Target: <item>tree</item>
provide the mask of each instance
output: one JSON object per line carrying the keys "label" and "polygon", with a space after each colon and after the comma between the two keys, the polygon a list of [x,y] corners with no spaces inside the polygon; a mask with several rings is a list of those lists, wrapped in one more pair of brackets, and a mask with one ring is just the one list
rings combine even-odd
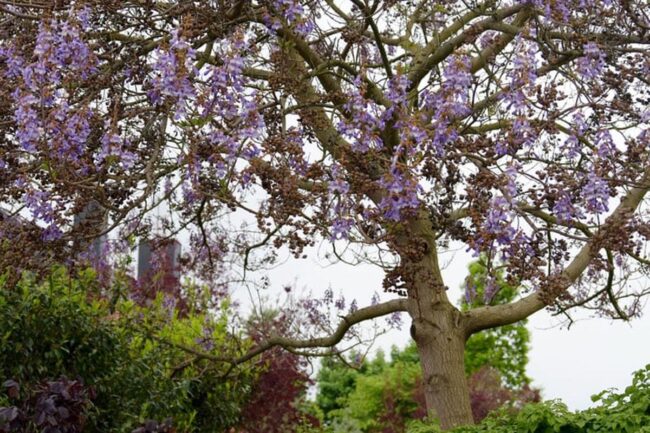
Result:
{"label": "tree", "polygon": [[[15,272],[48,258],[69,260],[85,248],[86,241],[111,230],[120,240],[156,232],[164,237],[187,229],[193,251],[187,262],[206,279],[241,280],[274,260],[274,249],[302,257],[315,242],[330,241],[334,258],[367,260],[386,267],[385,290],[397,293],[398,299],[352,311],[330,336],[299,339],[274,336],[231,362],[242,363],[277,345],[296,351],[335,347],[354,323],[405,310],[411,318],[423,372],[427,408],[439,417],[443,429],[472,422],[463,357],[466,338],[483,330],[515,323],[546,307],[564,315],[577,305],[614,318],[627,319],[639,314],[640,298],[648,290],[633,277],[649,269],[645,243],[650,235],[645,196],[650,186],[648,116],[648,6],[633,0],[413,1],[252,0],[192,2],[77,1],[73,2],[3,3],[0,10],[1,82],[0,194],[9,217],[3,217],[3,263]],[[460,311],[448,298],[438,261],[452,241],[487,257],[487,273],[493,281],[496,269],[503,269],[506,281],[523,290],[515,302]],[[73,218],[95,201],[109,224],[73,224]],[[31,223],[16,231],[19,212],[31,215]],[[26,238],[40,256],[16,244]],[[230,213],[238,223],[227,228]]]}

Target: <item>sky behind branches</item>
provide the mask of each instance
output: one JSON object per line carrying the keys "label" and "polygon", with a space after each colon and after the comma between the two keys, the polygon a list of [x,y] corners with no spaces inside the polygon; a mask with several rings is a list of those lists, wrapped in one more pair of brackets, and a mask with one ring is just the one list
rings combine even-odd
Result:
{"label": "sky behind branches", "polygon": [[[572,313],[576,322],[567,330],[566,323],[559,317],[554,317],[544,309],[529,319],[528,327],[531,332],[531,349],[529,355],[528,375],[533,379],[534,386],[542,388],[544,400],[561,399],[573,410],[588,408],[592,404],[591,396],[609,388],[623,389],[631,383],[632,373],[650,363],[650,315],[645,315],[628,323],[602,318],[593,318],[586,312],[576,310]],[[383,272],[378,267],[366,264],[355,266],[342,265],[322,266],[310,255],[309,259],[301,260],[290,259],[269,273],[272,285],[269,291],[281,293],[283,285],[294,285],[298,291],[310,291],[319,297],[330,286],[336,297],[341,291],[348,301],[355,297],[360,307],[368,305],[374,293],[379,292],[381,302],[393,299],[395,294],[382,293]],[[457,249],[452,253],[445,254],[441,262],[450,300],[460,299],[463,294],[461,286],[468,273],[467,266],[474,258],[462,249]],[[410,342],[408,316],[402,313],[403,325],[401,330],[392,330],[378,338],[374,350],[381,348],[388,353],[392,345],[403,347]],[[381,325],[385,319],[379,319]]]}

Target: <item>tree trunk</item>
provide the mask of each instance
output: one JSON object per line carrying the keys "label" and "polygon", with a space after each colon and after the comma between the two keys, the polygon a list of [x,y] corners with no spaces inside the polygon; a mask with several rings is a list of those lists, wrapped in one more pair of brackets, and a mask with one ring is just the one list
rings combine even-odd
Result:
{"label": "tree trunk", "polygon": [[397,238],[397,245],[401,258],[401,277],[407,290],[409,303],[408,311],[413,321],[414,338],[420,356],[427,412],[439,419],[442,428],[446,430],[461,425],[473,424],[473,420],[464,365],[465,331],[460,311],[449,302],[439,267],[436,244],[436,235],[426,212],[422,213],[412,220],[402,235]]}
{"label": "tree trunk", "polygon": [[436,308],[433,315],[435,319],[433,323],[422,319],[414,320],[415,339],[420,358],[426,406],[429,413],[439,419],[442,429],[446,430],[461,425],[473,424],[473,420],[464,365],[464,357],[465,339],[457,323],[458,313],[452,305],[439,304],[442,308]]}

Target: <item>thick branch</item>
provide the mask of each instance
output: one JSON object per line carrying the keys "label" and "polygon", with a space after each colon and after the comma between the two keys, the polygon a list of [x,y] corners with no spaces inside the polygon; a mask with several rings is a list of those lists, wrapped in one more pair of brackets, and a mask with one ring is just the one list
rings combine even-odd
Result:
{"label": "thick branch", "polygon": [[[443,44],[439,45],[437,41],[433,42],[427,46],[422,54],[415,59],[412,69],[408,77],[412,88],[416,88],[421,80],[437,65],[443,61],[459,47],[473,39],[479,34],[488,29],[489,25],[499,22],[504,19],[519,12],[526,5],[515,5],[496,12],[490,17],[482,20],[468,28]],[[474,17],[473,13],[470,17]]]}
{"label": "thick branch", "polygon": [[[474,309],[465,313],[463,318],[465,331],[467,336],[485,329],[511,324],[524,319],[545,307],[549,301],[554,299],[569,288],[581,275],[588,266],[595,252],[592,248],[592,241],[588,241],[581,249],[573,260],[558,277],[561,287],[550,296],[537,292],[531,294],[518,301],[512,303],[494,306],[487,306]],[[608,228],[611,223],[635,211],[650,188],[650,167],[644,174],[639,186],[632,189],[625,195],[618,206],[602,227],[596,234],[594,238],[600,233]]]}
{"label": "thick branch", "polygon": [[355,324],[393,313],[407,310],[407,299],[396,299],[387,302],[363,308],[351,313],[347,316],[343,317],[336,329],[331,335],[324,337],[301,340],[277,336],[270,338],[241,357],[233,361],[234,364],[240,364],[248,361],[266,351],[274,347],[281,347],[289,349],[304,348],[332,347],[339,343],[343,338],[348,330]]}

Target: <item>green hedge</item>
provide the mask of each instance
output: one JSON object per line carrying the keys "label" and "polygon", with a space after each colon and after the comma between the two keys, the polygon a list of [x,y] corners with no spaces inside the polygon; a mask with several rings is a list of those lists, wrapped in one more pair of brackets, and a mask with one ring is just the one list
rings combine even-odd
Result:
{"label": "green hedge", "polygon": [[[516,413],[505,411],[493,414],[487,418],[479,425],[456,428],[452,433],[646,433],[650,433],[650,364],[634,374],[633,383],[622,392],[605,391],[591,398],[599,405],[583,411],[571,412],[563,403],[556,401],[527,405]],[[437,433],[441,431],[435,423],[415,422],[408,427],[407,433]]]}

